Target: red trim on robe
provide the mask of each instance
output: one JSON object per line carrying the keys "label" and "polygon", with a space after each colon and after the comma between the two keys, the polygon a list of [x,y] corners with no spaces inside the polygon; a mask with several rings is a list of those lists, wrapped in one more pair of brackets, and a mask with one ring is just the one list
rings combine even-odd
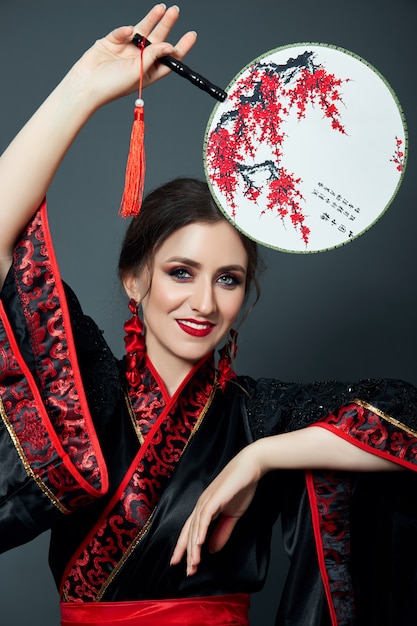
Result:
{"label": "red trim on robe", "polygon": [[341,437],[350,443],[370,453],[398,464],[410,470],[417,471],[417,435],[404,426],[397,420],[385,415],[376,408],[358,400],[345,406],[338,408],[336,412],[327,416],[314,425],[328,430]]}
{"label": "red trim on robe", "polygon": [[[336,473],[329,471],[307,471],[306,476],[306,483],[310,506],[319,567],[329,610],[332,626],[348,626],[355,621],[354,593],[349,566],[350,539],[348,503],[350,490],[348,477],[340,472]],[[324,428],[369,453],[391,461],[417,472],[417,436],[404,425],[361,400],[357,400],[347,405],[339,408],[312,426]]]}
{"label": "red trim on robe", "polygon": [[0,326],[0,391],[4,410],[3,419],[27,472],[61,512],[69,512],[106,493],[108,489],[107,470],[88,407],[81,379],[65,294],[52,244],[44,201],[15,247],[13,266],[17,289],[30,335],[35,361],[35,371],[31,372],[24,360],[3,306],[0,307],[2,322]]}

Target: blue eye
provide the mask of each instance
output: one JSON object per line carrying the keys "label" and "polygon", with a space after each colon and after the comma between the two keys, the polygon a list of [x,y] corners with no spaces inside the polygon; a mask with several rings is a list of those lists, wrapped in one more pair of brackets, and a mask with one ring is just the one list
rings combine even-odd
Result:
{"label": "blue eye", "polygon": [[175,279],[180,281],[189,279],[191,276],[190,272],[185,268],[183,267],[178,267],[169,271],[169,275],[171,276]]}
{"label": "blue eye", "polygon": [[224,274],[220,276],[217,280],[220,284],[225,286],[228,287],[232,287],[240,284],[241,282],[235,275],[231,274]]}

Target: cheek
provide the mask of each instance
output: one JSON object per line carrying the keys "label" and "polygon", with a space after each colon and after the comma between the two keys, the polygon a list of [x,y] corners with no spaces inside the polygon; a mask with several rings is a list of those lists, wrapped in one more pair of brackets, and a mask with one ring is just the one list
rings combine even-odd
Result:
{"label": "cheek", "polygon": [[144,311],[147,309],[153,313],[161,312],[166,313],[177,308],[186,296],[183,285],[177,285],[171,281],[154,281],[151,290],[143,304]]}

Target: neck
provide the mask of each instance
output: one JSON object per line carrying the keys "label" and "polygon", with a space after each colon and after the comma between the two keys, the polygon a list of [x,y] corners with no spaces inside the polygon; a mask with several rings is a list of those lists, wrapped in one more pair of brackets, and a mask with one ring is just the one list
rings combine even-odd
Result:
{"label": "neck", "polygon": [[162,362],[148,352],[147,356],[154,369],[163,383],[170,397],[172,397],[185,379],[196,365],[207,359],[208,355],[207,355],[197,362],[191,361],[182,361],[178,364],[178,359],[173,355],[171,359],[165,355]]}

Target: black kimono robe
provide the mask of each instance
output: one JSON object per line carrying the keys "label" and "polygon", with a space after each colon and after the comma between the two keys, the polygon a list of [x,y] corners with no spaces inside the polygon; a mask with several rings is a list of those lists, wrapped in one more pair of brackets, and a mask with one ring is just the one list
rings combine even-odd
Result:
{"label": "black kimono robe", "polygon": [[0,339],[0,549],[7,550],[52,527],[50,563],[63,602],[108,602],[250,593],[261,589],[268,567],[272,526],[281,513],[285,545],[292,562],[275,623],[281,626],[391,624],[397,626],[412,624],[417,607],[413,592],[416,574],[416,516],[414,471],[359,475],[336,472],[272,472],[261,480],[254,499],[224,549],[217,554],[204,553],[197,575],[186,578],[184,565],[169,567],[169,561],[180,530],[202,490],[241,448],[258,438],[318,424],[362,448],[412,470],[416,469],[417,439],[417,390],[403,381],[367,380],[352,384],[333,382],[302,384],[242,377],[219,389],[212,354],[198,363],[171,399],[150,361],[143,362],[139,387],[127,386],[122,365],[114,358],[94,322],[83,314],[73,293],[60,280],[43,205],[16,246],[14,262],[2,292]]}

